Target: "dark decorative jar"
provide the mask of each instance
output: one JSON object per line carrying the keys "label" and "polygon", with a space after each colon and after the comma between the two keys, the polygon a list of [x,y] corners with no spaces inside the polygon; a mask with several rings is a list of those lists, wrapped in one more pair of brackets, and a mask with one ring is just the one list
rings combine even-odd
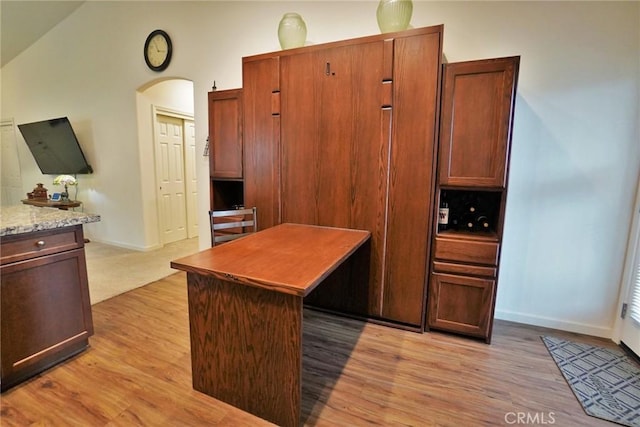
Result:
{"label": "dark decorative jar", "polygon": [[35,187],[32,193],[31,192],[33,200],[34,199],[47,199],[48,197],[47,192],[48,190],[44,187],[42,183],[38,183],[36,189]]}

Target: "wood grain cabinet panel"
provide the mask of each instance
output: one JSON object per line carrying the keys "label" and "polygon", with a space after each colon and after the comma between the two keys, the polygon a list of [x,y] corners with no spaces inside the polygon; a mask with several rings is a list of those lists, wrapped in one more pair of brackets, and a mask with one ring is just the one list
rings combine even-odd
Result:
{"label": "wood grain cabinet panel", "polygon": [[395,38],[393,52],[393,90],[391,155],[388,182],[387,226],[385,254],[385,270],[382,318],[420,327],[424,322],[424,305],[428,272],[432,203],[436,161],[438,85],[441,65],[442,33],[436,32]]}
{"label": "wood grain cabinet panel", "polygon": [[519,57],[511,57],[448,64],[444,67],[441,129],[440,134],[440,166],[439,171],[440,185],[482,187],[506,187],[507,167],[512,127],[512,112],[514,104],[519,63]]}
{"label": "wood grain cabinet panel", "polygon": [[[292,409],[300,407],[301,395],[301,380],[297,372],[302,363],[302,298],[250,286],[240,286],[211,277],[188,273],[188,290],[192,371],[199,374],[193,376],[193,388],[243,410],[282,426],[298,424],[299,412]],[[260,398],[250,398],[260,389]],[[247,359],[254,363],[241,363]]]}
{"label": "wood grain cabinet panel", "polygon": [[208,92],[208,101],[209,142],[210,146],[209,151],[210,173],[212,178],[243,178],[242,135],[242,89],[229,90]]}
{"label": "wood grain cabinet panel", "polygon": [[492,310],[495,284],[495,280],[446,274],[435,273],[431,275],[430,290],[430,298],[428,314],[429,323],[432,327],[482,338],[486,338],[492,322]]}
{"label": "wood grain cabinet panel", "polygon": [[243,108],[244,126],[243,131],[244,153],[244,206],[257,206],[258,226],[260,230],[268,228],[280,223],[280,144],[279,140],[280,124],[280,115],[278,111],[273,111],[273,101],[274,93],[279,93],[279,56],[262,56],[258,58],[243,58]]}
{"label": "wood grain cabinet panel", "polygon": [[380,139],[380,127],[371,125],[381,123],[383,42],[376,42],[324,49],[281,58],[281,100],[282,116],[281,129],[282,163],[282,221],[356,228],[374,228],[384,209],[380,175],[385,175],[384,153],[388,143]]}
{"label": "wood grain cabinet panel", "polygon": [[[384,43],[377,40],[373,42],[344,45],[281,57],[281,184],[282,221],[298,223],[368,230],[372,233],[372,256],[369,292],[360,299],[368,301],[366,308],[361,305],[352,309],[363,315],[380,313],[380,291],[382,276],[382,258],[388,143],[381,137]],[[308,299],[310,303],[323,294],[326,289],[319,289],[315,297]],[[328,308],[345,307],[337,301]]]}
{"label": "wood grain cabinet panel", "polygon": [[481,264],[497,266],[499,250],[499,244],[496,242],[484,242],[465,239],[449,239],[437,237],[435,240],[435,259],[453,261],[463,263]]}

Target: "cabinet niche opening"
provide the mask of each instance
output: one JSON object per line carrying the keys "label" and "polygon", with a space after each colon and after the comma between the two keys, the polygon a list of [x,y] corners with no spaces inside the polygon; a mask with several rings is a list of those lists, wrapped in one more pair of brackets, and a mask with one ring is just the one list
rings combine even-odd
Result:
{"label": "cabinet niche opening", "polygon": [[242,181],[224,180],[212,180],[213,203],[212,209],[219,210],[237,209],[244,206],[244,186]]}
{"label": "cabinet niche opening", "polygon": [[496,237],[500,222],[502,192],[496,191],[460,190],[454,189],[440,189],[439,206],[448,208],[448,224],[444,225],[439,223],[438,230],[438,234],[448,234],[469,233],[480,236]]}

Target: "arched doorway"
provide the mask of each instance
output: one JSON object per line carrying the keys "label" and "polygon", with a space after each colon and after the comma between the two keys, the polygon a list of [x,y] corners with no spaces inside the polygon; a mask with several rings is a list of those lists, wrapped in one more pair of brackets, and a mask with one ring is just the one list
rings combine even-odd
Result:
{"label": "arched doorway", "polygon": [[193,82],[183,79],[165,79],[154,81],[140,88],[137,93],[138,123],[142,193],[147,200],[145,204],[145,232],[149,240],[159,247],[178,240],[196,237],[198,232],[197,215],[197,187],[195,167],[194,103]]}

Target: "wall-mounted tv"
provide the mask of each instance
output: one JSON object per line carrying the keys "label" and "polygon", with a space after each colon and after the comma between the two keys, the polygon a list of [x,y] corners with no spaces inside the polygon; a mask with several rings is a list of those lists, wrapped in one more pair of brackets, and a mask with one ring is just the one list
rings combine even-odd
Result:
{"label": "wall-mounted tv", "polygon": [[82,151],[74,131],[67,117],[59,118],[24,124],[19,124],[18,127],[26,142],[35,160],[43,174],[86,174],[93,173],[93,169],[88,163]]}

